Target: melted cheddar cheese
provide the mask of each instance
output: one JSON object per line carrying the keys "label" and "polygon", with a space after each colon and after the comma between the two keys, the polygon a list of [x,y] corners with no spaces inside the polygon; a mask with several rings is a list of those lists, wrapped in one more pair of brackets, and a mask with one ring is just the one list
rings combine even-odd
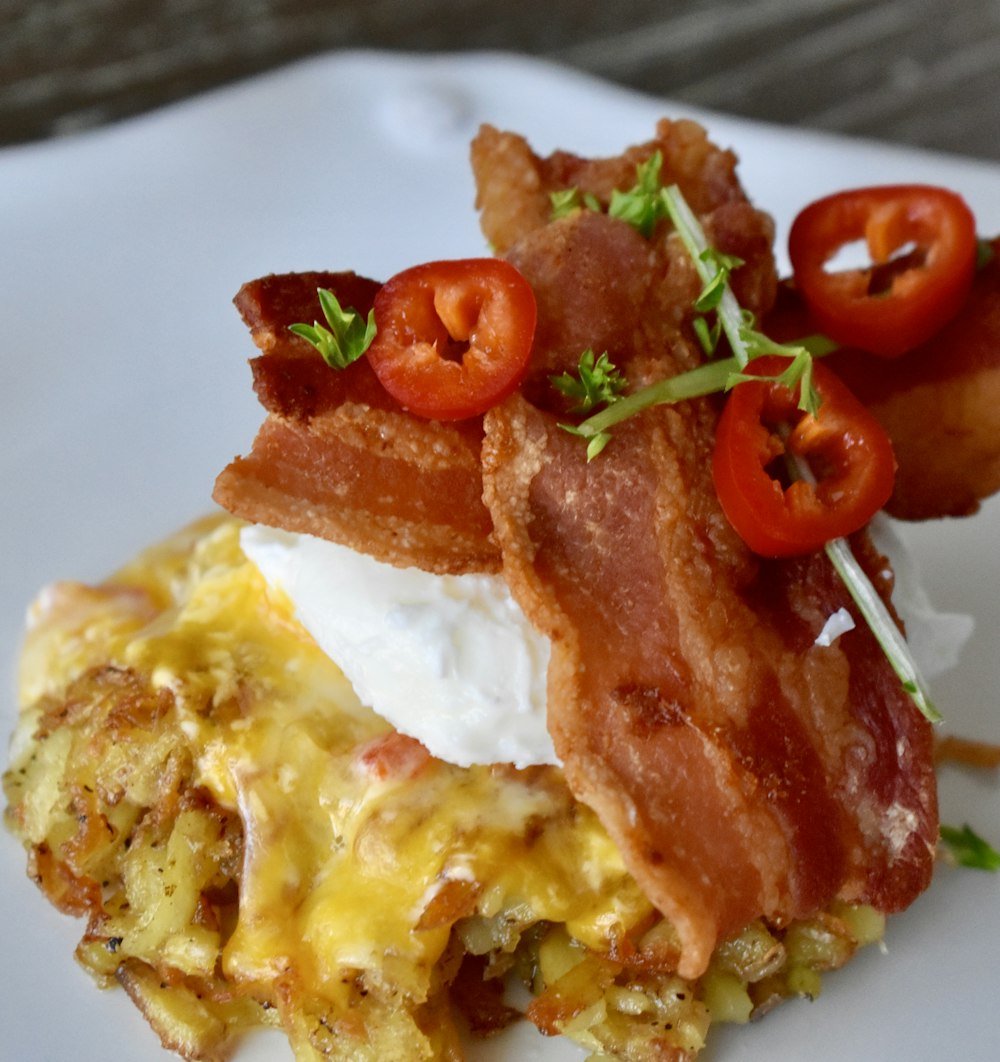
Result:
{"label": "melted cheddar cheese", "polygon": [[102,982],[121,982],[168,1047],[193,1060],[220,1058],[232,1030],[277,1023],[285,1030],[299,1061],[457,1059],[461,1052],[449,996],[475,1027],[489,1031],[509,1019],[509,1007],[482,987],[517,976],[536,997],[527,1014],[546,1033],[562,1032],[613,1058],[683,1060],[695,1057],[712,1016],[738,1021],[788,995],[819,990],[817,969],[839,965],[881,926],[846,908],[779,932],[758,922],[720,948],[709,974],[694,986],[676,977],[677,938],[642,895],[593,812],[573,799],[558,767],[454,766],[434,758],[362,704],[343,675],[293,617],[290,601],[268,585],[240,550],[240,522],[216,517],[201,522],[156,546],[99,587],[63,582],[43,591],[31,612],[20,677],[22,711],[4,781],[8,823],[28,849],[29,871],[56,906],[89,919],[77,956]]}
{"label": "melted cheddar cheese", "polygon": [[[294,618],[285,596],[268,589],[260,573],[240,552],[238,521],[210,520],[149,551],[100,588],[61,583],[44,592],[34,607],[21,672],[22,701],[30,707],[58,699],[92,668],[116,667],[141,677],[153,696],[168,693],[173,707],[160,725],[192,757],[188,787],[207,791],[218,806],[238,814],[244,838],[237,923],[220,945],[223,972],[234,983],[261,987],[289,974],[333,1005],[348,1005],[359,975],[417,1004],[427,1002],[455,923],[524,927],[544,922],[563,924],[577,941],[604,951],[653,914],[594,815],[572,799],[557,768],[457,767],[411,752],[379,767],[378,753],[391,733],[389,725],[360,703],[336,665],[319,650]],[[27,824],[28,840],[41,844],[59,810],[58,800]],[[20,745],[27,750],[38,727],[38,710],[25,710]]]}
{"label": "melted cheddar cheese", "polygon": [[[182,728],[198,752],[194,783],[208,788],[221,805],[239,810],[246,837],[239,921],[223,957],[230,976],[263,981],[292,966],[335,998],[346,969],[380,976],[389,964],[392,981],[418,1000],[427,997],[429,973],[446,946],[451,924],[417,929],[427,905],[447,882],[464,882],[475,895],[475,913],[488,919],[516,910],[520,920],[567,923],[576,938],[600,946],[625,932],[651,912],[594,815],[573,802],[554,769],[522,775],[506,769],[461,769],[430,760],[415,773],[378,778],[363,764],[362,753],[389,732],[387,724],[360,704],[336,666],[320,652],[292,618],[288,601],[267,589],[258,571],[239,554],[235,523],[225,521],[198,548],[197,579],[189,584],[186,599],[123,647],[125,662],[171,690],[183,714]],[[140,575],[158,583],[155,567]]]}

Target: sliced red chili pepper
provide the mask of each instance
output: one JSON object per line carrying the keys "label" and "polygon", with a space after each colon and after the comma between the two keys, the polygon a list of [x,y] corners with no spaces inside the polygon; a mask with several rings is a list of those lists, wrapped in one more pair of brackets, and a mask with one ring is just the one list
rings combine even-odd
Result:
{"label": "sliced red chili pepper", "polygon": [[[963,199],[951,191],[933,186],[907,185],[864,188],[831,195],[806,207],[793,222],[789,238],[789,252],[796,284],[820,327],[837,342],[888,357],[898,356],[929,338],[959,311],[971,285],[975,267],[977,241],[974,217]],[[864,238],[875,267],[830,271],[825,266],[842,247]],[[909,251],[894,265],[891,258],[903,249]]]}
{"label": "sliced red chili pepper", "polygon": [[[755,553],[772,557],[805,554],[863,527],[888,499],[892,491],[896,463],[888,436],[882,427],[832,371],[818,363],[813,366],[813,382],[822,402],[817,417],[797,409],[798,395],[784,383],[753,380],[740,383],[730,393],[719,422],[713,459],[713,478],[723,511],[735,530]],[[775,377],[789,365],[784,357],[766,356],[749,363],[748,374]],[[788,477],[780,462],[787,453],[806,459],[816,483]]]}
{"label": "sliced red chili pepper", "polygon": [[378,332],[366,356],[383,386],[409,411],[431,419],[454,420],[481,414],[514,391],[527,369],[536,321],[536,302],[530,285],[514,267],[500,258],[429,262],[406,270],[391,278],[375,296],[374,309]]}

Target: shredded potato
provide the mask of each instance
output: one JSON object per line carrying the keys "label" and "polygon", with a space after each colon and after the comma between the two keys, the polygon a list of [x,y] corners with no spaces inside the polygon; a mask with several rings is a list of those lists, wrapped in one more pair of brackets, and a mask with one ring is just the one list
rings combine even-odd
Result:
{"label": "shredded potato", "polygon": [[45,593],[35,611],[22,670],[23,709],[5,782],[8,824],[27,847],[29,872],[55,907],[87,920],[76,957],[101,985],[121,984],[168,1050],[205,1062],[224,1058],[242,1031],[280,1026],[299,1060],[460,1059],[459,1024],[486,1036],[519,1016],[503,997],[503,984],[520,980],[533,994],[526,1016],[545,1033],[566,1035],[598,1054],[629,1059],[691,1059],[700,1051],[712,1021],[746,1021],[791,995],[816,995],[821,972],[842,965],[859,945],[879,938],[882,918],[859,908],[841,908],[781,931],[757,921],[719,948],[706,976],[692,984],[676,976],[677,937],[643,897],[595,817],[571,797],[558,769],[457,768],[418,754],[358,702],[335,666],[320,653],[238,550],[238,521],[212,519],[180,533],[98,588],[63,583]]}

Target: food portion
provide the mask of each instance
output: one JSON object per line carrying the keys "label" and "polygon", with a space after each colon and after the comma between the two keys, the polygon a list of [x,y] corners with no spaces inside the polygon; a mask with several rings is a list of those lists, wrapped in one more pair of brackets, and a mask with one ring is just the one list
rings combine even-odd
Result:
{"label": "food portion", "polygon": [[790,995],[819,992],[820,976],[881,934],[882,918],[869,908],[838,904],[781,930],[756,919],[718,950],[708,973],[693,984],[677,976],[678,938],[637,885],[595,814],[572,796],[558,767],[454,766],[436,759],[361,703],[341,672],[299,625],[284,594],[273,592],[240,548],[241,523],[214,517],[173,536],[99,586],[59,583],[42,594],[33,611],[21,672],[22,714],[5,780],[10,823],[29,849],[29,872],[54,905],[87,921],[76,957],[102,984],[121,983],[169,1049],[191,1059],[221,1059],[239,1034],[260,1026],[282,1028],[299,1060],[456,1059],[462,1057],[459,1028],[487,1035],[516,1017],[501,991],[511,979],[533,996],[527,1017],[548,1033],[565,1032],[592,1049],[632,1058],[685,1059],[698,1053],[711,1020],[743,1020]]}
{"label": "food portion", "polygon": [[[525,392],[487,414],[484,450],[485,490],[508,581],[527,613],[554,641],[548,700],[549,724],[572,789],[598,812],[645,890],[672,921],[683,943],[679,969],[690,977],[702,973],[716,944],[758,914],[781,922],[820,908],[838,895],[892,909],[907,905],[929,880],[937,827],[929,732],[866,630],[831,648],[811,646],[827,616],[850,603],[825,559],[763,563],[741,543],[722,514],[710,477],[718,409],[710,399],[648,410],[621,427],[611,447],[592,463],[551,412],[531,401],[530,378]],[[602,213],[581,211],[556,223],[485,229],[527,276],[539,298],[540,337],[548,374],[573,368],[583,344],[604,350],[628,379],[639,386],[693,368],[703,355],[690,330],[699,282],[672,228],[662,224],[648,237]],[[767,223],[745,202],[732,175],[731,160],[686,130],[663,127],[663,183],[678,182],[718,251],[744,259],[745,307],[760,313],[773,293]],[[546,192],[542,164],[510,164],[516,145],[508,140],[473,148],[488,179],[484,211],[495,194],[505,203]],[[571,165],[558,178],[599,199],[602,177]],[[503,163],[515,174],[508,187],[495,188]]]}
{"label": "food portion", "polygon": [[235,302],[262,354],[251,363],[255,390],[268,415],[249,454],[227,466],[216,482],[214,497],[224,508],[265,524],[331,539],[385,561],[412,565],[437,573],[499,570],[500,558],[490,538],[491,522],[482,499],[480,456],[482,426],[478,419],[442,423],[408,415],[382,387],[365,357],[335,373],[314,350],[287,326],[311,319],[316,313],[317,288],[336,290],[342,303],[365,317],[372,308],[379,284],[350,274],[313,273],[266,277],[243,286]]}
{"label": "food portion", "polygon": [[[519,1015],[604,1057],[690,1062],[713,1021],[749,1021],[791,995],[817,995],[820,975],[880,936],[885,915],[907,907],[930,883],[939,834],[930,703],[892,605],[894,574],[866,527],[894,491],[895,456],[881,419],[852,396],[795,324],[816,322],[808,291],[777,283],[770,218],[745,198],[734,159],[692,122],[660,122],[654,139],[610,160],[536,155],[522,137],[485,126],[471,147],[483,230],[498,257],[416,266],[382,284],[347,272],[276,275],[245,284],[235,300],[260,352],[250,365],[266,418],[250,450],[220,473],[213,497],[229,512],[172,537],[98,588],[58,583],[37,602],[22,667],[22,715],[5,779],[9,821],[29,852],[29,871],[56,906],[88,918],[78,957],[101,981],[123,983],[168,1047],[191,1059],[221,1058],[235,1033],[263,1024],[283,1028],[298,1059],[461,1059],[463,1030],[489,1035]],[[885,292],[932,275],[934,235],[876,197],[873,253]],[[981,290],[972,244],[962,259],[962,314]],[[956,325],[934,317],[906,341],[927,345]]]}

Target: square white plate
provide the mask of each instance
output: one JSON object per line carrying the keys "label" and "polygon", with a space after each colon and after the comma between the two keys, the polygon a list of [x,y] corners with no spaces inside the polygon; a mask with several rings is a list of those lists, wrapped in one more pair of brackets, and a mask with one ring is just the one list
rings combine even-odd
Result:
{"label": "square white plate", "polygon": [[[25,607],[37,588],[55,578],[98,579],[145,546],[209,508],[213,476],[236,453],[246,450],[260,419],[245,362],[253,350],[229,300],[243,281],[273,271],[350,268],[380,278],[418,261],[483,253],[467,160],[467,143],[482,120],[525,133],[541,153],[560,146],[584,154],[611,154],[648,137],[660,115],[700,117],[716,141],[737,151],[749,193],[779,222],[779,242],[797,209],[822,193],[854,185],[912,180],[949,185],[968,197],[985,235],[1000,232],[1000,166],[753,124],[643,97],[549,65],[510,56],[411,57],[349,52],[322,58],[127,123],[70,139],[0,151],[0,477],[4,513],[0,528],[0,657],[3,669],[2,730],[13,726],[13,665]],[[914,1060],[960,1057],[966,1062],[1000,1059],[1000,1026],[996,1012],[996,943],[1000,938],[1000,877],[945,868],[911,910],[890,923],[887,955],[873,949],[827,981],[819,1003],[791,1003],[750,1028],[713,1031],[709,1056],[716,1062]],[[4,1015],[0,1055],[15,1061],[152,1062],[166,1055],[121,992],[99,993],[70,957],[82,927],[52,911],[24,875],[24,855],[8,835],[0,838],[0,917],[5,928],[0,987]],[[974,518],[905,529],[938,606],[975,615],[979,624],[960,669],[936,683],[935,694],[954,732],[998,741],[1000,581],[995,561],[1000,509],[994,502]],[[996,780],[947,771],[942,780],[943,819],[1000,839],[1000,790]],[[508,1062],[578,1057],[576,1052],[523,1034],[488,1046],[476,1056]],[[238,1057],[246,1062],[289,1057],[279,1038],[252,1041]]]}

